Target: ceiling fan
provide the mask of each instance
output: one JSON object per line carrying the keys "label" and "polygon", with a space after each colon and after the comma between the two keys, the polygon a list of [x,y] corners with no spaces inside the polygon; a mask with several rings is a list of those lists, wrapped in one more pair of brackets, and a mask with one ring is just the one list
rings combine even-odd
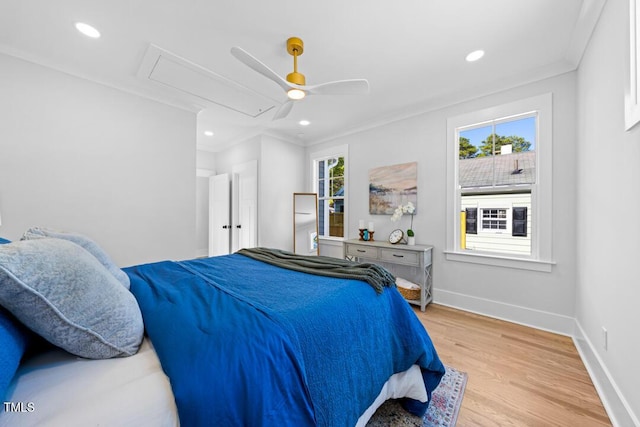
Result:
{"label": "ceiling fan", "polygon": [[335,81],[314,85],[306,85],[305,76],[297,71],[297,57],[303,53],[304,49],[303,41],[297,37],[292,37],[287,40],[287,52],[294,57],[294,70],[284,78],[277,74],[263,63],[247,52],[239,47],[232,47],[231,54],[244,64],[261,74],[275,82],[287,92],[288,99],[279,109],[274,116],[273,120],[281,119],[287,116],[291,110],[295,101],[301,100],[307,95],[356,95],[367,94],[369,91],[369,82],[365,79],[355,79]]}

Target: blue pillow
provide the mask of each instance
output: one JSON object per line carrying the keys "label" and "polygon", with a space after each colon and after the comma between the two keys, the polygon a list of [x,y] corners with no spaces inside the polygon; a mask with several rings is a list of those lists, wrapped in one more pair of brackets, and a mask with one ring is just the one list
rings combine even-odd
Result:
{"label": "blue pillow", "polygon": [[80,246],[67,240],[52,238],[25,240],[6,245],[0,245],[0,304],[9,311],[23,324],[51,343],[77,356],[94,359],[129,356],[137,352],[143,338],[143,321],[137,302],[133,295],[118,282],[96,258]]}
{"label": "blue pillow", "polygon": [[11,241],[3,238],[1,236],[0,239],[0,244],[6,244],[11,243]]}
{"label": "blue pillow", "polygon": [[27,348],[29,333],[9,312],[0,307],[0,401],[4,401],[8,387],[20,363],[22,357]]}
{"label": "blue pillow", "polygon": [[130,287],[130,281],[128,275],[115,265],[115,264],[103,249],[99,246],[94,241],[83,235],[76,233],[61,231],[57,231],[38,227],[34,227],[27,230],[22,237],[22,240],[26,240],[49,237],[68,240],[82,247],[94,256],[99,262],[103,264],[108,271],[128,290]]}

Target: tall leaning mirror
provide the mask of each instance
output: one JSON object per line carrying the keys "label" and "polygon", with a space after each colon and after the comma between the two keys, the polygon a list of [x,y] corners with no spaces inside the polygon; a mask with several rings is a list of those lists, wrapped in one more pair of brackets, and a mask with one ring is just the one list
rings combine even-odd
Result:
{"label": "tall leaning mirror", "polygon": [[293,205],[294,217],[293,250],[296,254],[307,255],[318,255],[318,240],[317,193],[293,193]]}

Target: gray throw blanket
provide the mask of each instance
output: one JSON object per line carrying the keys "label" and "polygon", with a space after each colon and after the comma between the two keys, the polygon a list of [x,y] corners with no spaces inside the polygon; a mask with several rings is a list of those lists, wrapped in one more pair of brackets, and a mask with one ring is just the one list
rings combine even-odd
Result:
{"label": "gray throw blanket", "polygon": [[324,256],[308,256],[271,248],[246,248],[235,252],[254,259],[280,267],[306,273],[345,279],[352,279],[364,281],[371,285],[377,293],[381,293],[384,287],[395,287],[395,277],[383,267],[370,263],[361,263]]}

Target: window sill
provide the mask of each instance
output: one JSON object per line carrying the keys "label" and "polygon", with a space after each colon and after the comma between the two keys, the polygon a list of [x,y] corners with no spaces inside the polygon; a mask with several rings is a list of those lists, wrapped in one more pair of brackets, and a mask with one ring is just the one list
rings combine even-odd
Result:
{"label": "window sill", "polygon": [[520,269],[544,272],[551,272],[552,267],[556,264],[554,261],[545,261],[532,259],[494,255],[483,253],[473,253],[463,252],[445,251],[445,256],[448,261],[452,261],[465,262],[485,265]]}
{"label": "window sill", "polygon": [[331,237],[319,236],[318,238],[321,243],[331,245],[337,246],[341,246],[345,238],[339,237]]}

